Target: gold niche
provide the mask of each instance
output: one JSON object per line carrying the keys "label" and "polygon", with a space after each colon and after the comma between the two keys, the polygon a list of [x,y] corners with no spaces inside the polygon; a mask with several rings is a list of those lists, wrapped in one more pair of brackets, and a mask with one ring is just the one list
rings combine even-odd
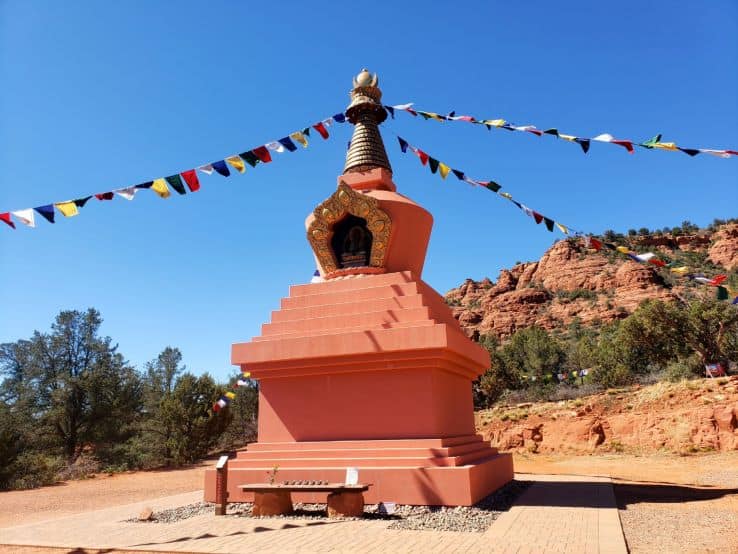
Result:
{"label": "gold niche", "polygon": [[367,223],[366,228],[372,233],[372,243],[369,259],[369,267],[375,270],[383,269],[388,250],[392,222],[388,214],[380,208],[377,200],[369,196],[355,191],[342,181],[335,192],[326,200],[316,207],[313,213],[314,219],[310,224],[306,234],[325,276],[329,278],[348,272],[353,273],[357,272],[339,269],[338,262],[331,246],[334,226],[349,214],[364,219]]}

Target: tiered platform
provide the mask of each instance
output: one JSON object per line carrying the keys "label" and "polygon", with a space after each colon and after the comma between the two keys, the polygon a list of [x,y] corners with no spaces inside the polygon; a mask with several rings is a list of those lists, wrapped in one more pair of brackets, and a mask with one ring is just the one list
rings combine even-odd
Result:
{"label": "tiered platform", "polygon": [[[267,481],[267,474],[278,465],[277,480],[312,479],[343,481],[346,467],[359,467],[360,482],[374,484],[365,495],[367,502],[392,501],[405,504],[470,505],[513,478],[512,459],[508,454],[500,454],[475,434],[470,382],[489,366],[489,353],[466,338],[440,295],[409,272],[359,276],[291,287],[290,294],[252,342],[233,345],[232,360],[260,381],[259,440],[229,462],[228,479],[229,501],[245,501],[251,498],[236,487],[241,484]],[[207,471],[205,499],[215,500],[215,470]],[[295,501],[325,501],[310,493],[295,496]]]}

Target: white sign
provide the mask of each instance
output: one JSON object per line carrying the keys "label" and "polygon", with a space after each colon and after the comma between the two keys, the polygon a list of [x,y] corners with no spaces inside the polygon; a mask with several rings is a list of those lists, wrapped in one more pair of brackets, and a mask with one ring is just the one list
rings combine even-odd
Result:
{"label": "white sign", "polygon": [[358,468],[347,468],[346,472],[345,485],[354,485],[358,484]]}
{"label": "white sign", "polygon": [[216,469],[223,469],[229,458],[228,455],[225,455],[220,457],[216,465]]}

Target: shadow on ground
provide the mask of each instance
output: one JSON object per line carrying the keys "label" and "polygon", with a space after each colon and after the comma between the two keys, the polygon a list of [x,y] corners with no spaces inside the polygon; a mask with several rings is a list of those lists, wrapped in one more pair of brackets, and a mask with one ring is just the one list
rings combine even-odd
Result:
{"label": "shadow on ground", "polygon": [[619,510],[626,510],[629,505],[640,503],[687,503],[713,500],[732,495],[738,495],[738,488],[722,488],[700,487],[672,484],[632,482],[615,482],[613,484]]}

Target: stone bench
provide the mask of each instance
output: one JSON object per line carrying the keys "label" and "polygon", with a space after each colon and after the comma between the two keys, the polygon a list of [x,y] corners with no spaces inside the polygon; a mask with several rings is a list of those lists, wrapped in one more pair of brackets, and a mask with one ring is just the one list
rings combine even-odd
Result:
{"label": "stone bench", "polygon": [[364,501],[363,492],[367,491],[372,484],[363,484],[349,485],[341,483],[316,482],[310,483],[300,482],[295,484],[290,483],[272,484],[263,483],[239,485],[240,490],[254,493],[252,516],[269,516],[291,514],[293,510],[291,492],[328,492],[327,510],[329,518],[344,517],[359,517],[363,516]]}

